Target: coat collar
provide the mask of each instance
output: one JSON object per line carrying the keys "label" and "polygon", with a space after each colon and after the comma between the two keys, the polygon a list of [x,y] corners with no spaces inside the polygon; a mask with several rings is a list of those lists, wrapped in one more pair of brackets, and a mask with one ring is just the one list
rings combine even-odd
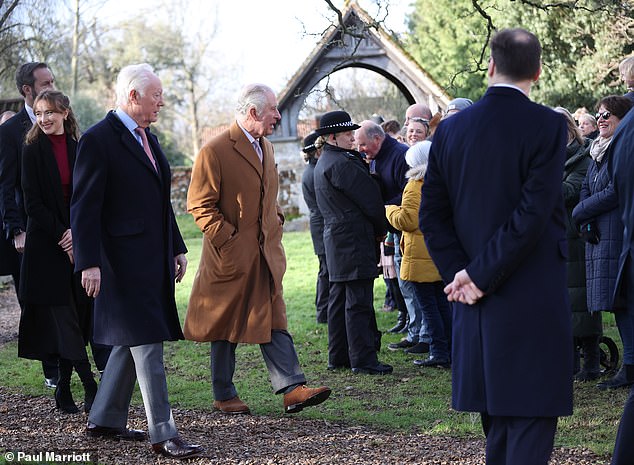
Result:
{"label": "coat collar", "polygon": [[33,124],[31,120],[25,107],[23,107],[14,117],[19,124],[25,134],[31,128]]}
{"label": "coat collar", "polygon": [[259,158],[252,145],[236,121],[234,121],[229,129],[230,139],[233,143],[234,148],[257,172],[261,178],[263,175],[263,165],[270,162],[272,155],[269,142],[263,137],[260,140],[263,156],[262,162],[260,162]]}
{"label": "coat collar", "polygon": [[161,181],[161,175],[160,171],[164,169],[161,162],[160,149],[155,140],[155,136],[146,130],[148,138],[148,142],[153,152],[156,163],[159,168],[159,172],[157,172],[147,156],[143,148],[129,130],[118,117],[114,111],[110,111],[106,117],[107,120],[120,135],[121,143],[133,154],[134,158],[142,164],[155,175]]}
{"label": "coat collar", "polygon": [[502,86],[489,86],[485,94],[485,97],[494,95],[499,96],[503,96],[519,98],[524,99],[530,101],[529,97],[524,94],[523,92],[518,89],[512,87]]}

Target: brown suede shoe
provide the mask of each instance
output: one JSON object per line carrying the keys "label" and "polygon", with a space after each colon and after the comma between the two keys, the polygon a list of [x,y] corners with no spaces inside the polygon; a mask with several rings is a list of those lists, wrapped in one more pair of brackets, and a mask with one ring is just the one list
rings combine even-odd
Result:
{"label": "brown suede shoe", "polygon": [[222,413],[234,415],[239,414],[250,414],[250,409],[238,396],[234,396],[236,397],[227,400],[221,401],[215,400],[213,404],[214,409],[221,411]]}
{"label": "brown suede shoe", "polygon": [[325,401],[331,395],[331,389],[324,386],[316,388],[309,388],[302,384],[290,392],[284,395],[284,407],[286,413],[295,413],[301,411],[305,407],[317,405]]}

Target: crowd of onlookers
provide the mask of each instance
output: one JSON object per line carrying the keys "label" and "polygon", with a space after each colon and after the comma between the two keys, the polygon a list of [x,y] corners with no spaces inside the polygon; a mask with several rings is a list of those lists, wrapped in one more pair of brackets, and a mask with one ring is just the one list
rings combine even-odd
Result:
{"label": "crowd of onlookers", "polygon": [[[359,258],[374,250],[377,265],[387,285],[383,311],[398,311],[397,323],[388,332],[405,334],[399,342],[389,344],[388,349],[413,355],[430,354],[425,358],[414,358],[415,366],[447,368],[458,360],[453,382],[454,408],[480,411],[487,440],[487,463],[517,463],[502,454],[507,434],[535,435],[534,440],[546,448],[529,451],[537,462],[547,461],[556,424],[547,419],[572,412],[572,393],[566,386],[568,361],[575,360],[572,369],[576,381],[591,381],[612,373],[597,385],[602,390],[634,385],[634,311],[622,275],[624,225],[615,184],[610,173],[612,138],[634,102],[634,56],[623,60],[618,68],[628,91],[624,96],[612,95],[598,99],[593,117],[584,107],[572,113],[565,108],[542,109],[525,99],[540,73],[538,39],[519,28],[495,35],[488,70],[489,90],[476,110],[443,124],[439,142],[433,136],[441,121],[474,105],[470,99],[460,98],[450,101],[445,111],[434,114],[426,104],[418,103],[407,108],[404,125],[376,114],[356,125],[344,110],[324,114],[317,130],[303,141],[307,166],[301,183],[310,214],[311,233],[320,265],[316,295],[317,321],[329,325],[329,369],[352,368],[356,373],[389,374],[393,368],[377,360],[380,343],[372,301],[372,265],[359,266]],[[527,341],[539,332],[535,324],[553,324],[544,333],[561,340],[538,353],[552,358],[537,378],[544,381],[529,394],[526,384],[492,399],[486,390],[521,382],[521,377],[494,372],[501,360],[525,364]],[[623,348],[623,361],[617,373],[604,372],[601,365],[602,312],[614,312]],[[494,412],[497,404],[526,418],[538,412],[544,423],[520,426]],[[514,103],[528,117],[552,121],[546,132],[534,120],[520,128],[509,125]],[[547,387],[550,400],[527,408],[502,400],[533,396]],[[524,290],[511,284],[497,295],[495,289],[515,274],[515,282],[543,289],[544,294],[520,298]],[[484,148],[467,145],[479,140],[474,134],[476,124],[487,133],[482,142],[491,144],[491,158]],[[559,241],[559,254],[565,258],[566,274],[556,251],[544,249],[550,240]],[[619,436],[629,429],[632,415],[626,407]],[[461,336],[452,358],[452,324],[460,326],[454,334]],[[465,225],[478,226],[477,208],[481,208],[482,230],[464,231]],[[525,328],[503,330],[500,316],[512,324],[525,324]],[[553,126],[555,111],[565,123],[565,132]],[[490,179],[475,174],[491,161]],[[623,440],[615,448],[615,461],[623,456]],[[564,161],[560,177],[554,182],[559,156]],[[535,270],[523,275],[538,263],[554,269]],[[483,191],[469,198],[467,185]],[[493,347],[516,355],[489,354]],[[531,301],[540,307],[530,321]],[[566,240],[558,239],[557,229],[565,227]],[[492,227],[491,236],[479,237],[486,227]],[[460,304],[474,305],[474,310],[453,307]],[[434,170],[427,186],[430,159]],[[508,218],[503,211],[515,205]],[[483,117],[498,127],[487,127]],[[523,134],[531,126],[534,134]],[[515,372],[517,367],[501,364]]]}
{"label": "crowd of onlookers", "polygon": [[[442,112],[418,102],[407,109],[403,126],[376,115],[356,124],[345,111],[328,111],[302,145],[307,163],[302,180],[315,252],[319,259],[315,304],[317,322],[328,324],[328,369],[375,375],[392,374],[393,367],[379,360],[382,334],[377,325],[374,307],[374,281],[381,272],[387,288],[382,310],[399,314],[391,331],[404,337],[386,347],[412,356],[416,367],[454,368],[454,408],[480,412],[487,441],[487,461],[506,449],[506,432],[528,431],[542,447],[539,460],[549,456],[557,418],[573,411],[566,367],[574,358],[574,378],[579,381],[594,381],[604,374],[601,367],[602,312],[614,312],[623,348],[623,362],[617,373],[597,385],[604,390],[634,385],[634,308],[631,297],[632,276],[623,277],[623,245],[632,236],[623,222],[623,187],[615,184],[612,140],[634,103],[634,56],[621,61],[619,69],[629,92],[600,98],[594,117],[585,109],[545,108],[526,99],[541,70],[539,40],[526,30],[502,30],[492,38],[488,93],[476,104],[466,98],[453,99]],[[147,410],[149,437],[156,453],[175,458],[198,456],[203,449],[180,439],[169,406],[163,359],[163,342],[184,338],[211,343],[210,362],[215,409],[227,414],[249,414],[233,383],[237,343],[259,343],[276,394],[283,395],[284,412],[293,413],[327,400],[329,387],[308,388],[287,325],[281,284],[286,265],[281,240],[284,217],[277,203],[277,174],[272,145],[267,139],[281,119],[274,91],[261,84],[247,85],[239,96],[235,123],[203,147],[194,164],[187,208],[206,237],[182,332],[176,309],[173,284],[181,280],[187,268],[186,249],[169,202],[170,168],[150,127],[163,107],[162,83],[148,64],[124,66],[117,79],[117,107],[80,138],[69,98],[55,89],[53,74],[44,62],[20,66],[15,79],[26,106],[0,126],[0,209],[3,233],[0,243],[1,274],[12,274],[22,309],[18,346],[19,356],[42,361],[46,385],[55,388],[56,407],[67,413],[78,413],[69,384],[74,369],[84,386],[84,411],[89,414],[87,435],[145,441],[147,433],[127,428],[127,410],[137,378]],[[531,361],[525,349],[541,323],[562,339],[548,340],[554,350],[548,364]],[[541,121],[517,129],[508,117],[517,106],[552,125],[539,134]],[[521,368],[508,366],[517,361],[536,364],[543,369],[530,390]],[[533,321],[525,287],[535,281],[545,294],[534,296],[539,316]],[[85,348],[90,341],[102,379],[97,388]],[[511,386],[536,402],[520,405]],[[499,166],[483,166],[490,147]],[[476,122],[489,146],[477,147]],[[485,125],[490,115],[507,133]],[[506,340],[515,331],[521,340]],[[508,376],[500,368],[518,370]],[[518,320],[527,328],[512,328]],[[567,241],[558,241],[564,228]],[[498,353],[506,346],[512,355]]]}
{"label": "crowd of onlookers", "polygon": [[[612,306],[612,292],[615,284],[623,231],[614,192],[607,170],[610,141],[621,120],[630,109],[634,100],[634,56],[622,61],[618,70],[629,91],[623,96],[612,95],[599,99],[593,115],[585,108],[578,108],[573,114],[564,107],[555,108],[566,120],[568,131],[567,154],[562,181],[562,191],[567,212],[568,266],[568,286],[574,333],[575,379],[581,381],[595,380],[606,373],[601,364],[602,311],[614,312],[623,347],[623,362],[618,372],[598,385],[602,389],[634,385],[634,312]],[[351,149],[358,150],[381,190],[388,226],[385,239],[380,243],[378,266],[387,287],[382,311],[398,313],[396,324],[387,332],[405,334],[399,342],[388,344],[389,349],[411,355],[430,354],[427,359],[413,359],[414,365],[448,367],[451,362],[451,308],[443,291],[444,285],[427,250],[418,223],[421,190],[434,131],[439,122],[472,105],[471,99],[459,98],[450,101],[445,111],[433,113],[427,105],[419,103],[408,107],[403,126],[396,120],[385,121],[378,113],[358,124]],[[323,220],[314,192],[313,170],[324,144],[316,132],[304,139],[304,158],[308,162],[303,181],[304,197],[310,211],[310,227],[319,265],[316,293],[317,322],[327,324],[329,280],[323,241]]]}

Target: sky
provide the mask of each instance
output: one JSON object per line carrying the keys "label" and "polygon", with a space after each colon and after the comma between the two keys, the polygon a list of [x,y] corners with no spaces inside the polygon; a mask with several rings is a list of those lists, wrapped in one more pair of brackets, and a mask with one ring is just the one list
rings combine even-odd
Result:
{"label": "sky", "polygon": [[[237,87],[250,82],[263,82],[279,92],[298,69],[315,47],[320,38],[319,34],[332,22],[332,15],[325,0],[201,0],[177,1],[188,6],[187,17],[192,19],[192,31],[208,18],[218,17],[217,30],[212,41],[212,48],[217,66],[226,68]],[[134,13],[129,10],[130,0],[106,0],[99,12],[99,20],[116,22]],[[405,15],[409,11],[411,0],[391,0],[386,25],[397,33],[405,30]],[[160,8],[156,9],[157,0],[135,0],[135,8],[143,9],[154,6],[153,15],[161,15]],[[373,16],[377,12],[376,0],[359,0],[359,5]],[[333,0],[333,5],[343,9],[343,0]]]}

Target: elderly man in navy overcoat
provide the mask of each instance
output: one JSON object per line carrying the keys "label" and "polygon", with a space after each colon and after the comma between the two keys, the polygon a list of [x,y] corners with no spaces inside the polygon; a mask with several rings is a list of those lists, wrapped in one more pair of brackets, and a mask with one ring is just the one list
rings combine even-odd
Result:
{"label": "elderly man in navy overcoat", "polygon": [[87,131],[80,140],[74,172],[74,188],[71,205],[71,222],[76,270],[82,273],[82,283],[88,295],[95,297],[94,338],[96,342],[113,346],[87,425],[89,436],[142,440],[147,436],[142,431],[126,429],[128,409],[135,382],[138,378],[148,421],[149,436],[155,452],[174,459],[196,456],[203,450],[198,446],[187,444],[178,435],[169,404],[163,358],[163,342],[183,339],[174,296],[174,281],[180,282],[186,270],[186,247],[176,224],[170,201],[170,168],[155,136],[149,132],[149,125],[157,120],[163,101],[161,81],[147,64],[124,66],[117,79],[117,109]]}
{"label": "elderly man in navy overcoat", "polygon": [[445,291],[455,303],[453,329],[453,406],[456,410],[479,412],[487,439],[486,465],[546,465],[551,455],[558,417],[572,414],[572,342],[570,312],[566,287],[566,260],[565,217],[561,184],[567,138],[565,121],[561,115],[528,99],[529,90],[540,74],[541,47],[536,36],[522,29],[502,30],[492,38],[488,73],[489,87],[483,98],[471,107],[442,122],[435,133],[421,199],[420,223],[429,251],[447,285]]}

